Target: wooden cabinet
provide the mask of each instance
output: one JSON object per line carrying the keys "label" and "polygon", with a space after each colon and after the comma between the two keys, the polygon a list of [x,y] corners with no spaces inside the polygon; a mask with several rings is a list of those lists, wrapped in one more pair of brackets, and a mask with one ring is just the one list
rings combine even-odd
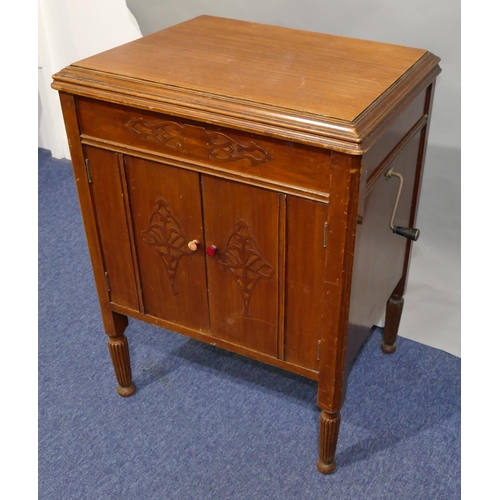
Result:
{"label": "wooden cabinet", "polygon": [[318,470],[332,472],[348,369],[371,328],[386,308],[386,325],[382,350],[394,352],[412,242],[396,233],[415,224],[432,100],[439,59],[427,51],[203,16],[71,65],[54,76],[53,88],[59,90],[106,335],[120,394],[127,397],[135,392],[125,330],[130,316],[270,364],[318,381],[318,404],[321,408]]}

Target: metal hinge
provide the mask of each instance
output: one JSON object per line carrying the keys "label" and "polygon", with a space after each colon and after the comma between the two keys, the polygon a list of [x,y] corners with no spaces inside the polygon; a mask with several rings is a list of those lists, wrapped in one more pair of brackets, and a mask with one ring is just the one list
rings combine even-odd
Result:
{"label": "metal hinge", "polygon": [[85,159],[85,164],[87,176],[88,182],[89,184],[92,183],[91,170],[90,172],[89,160],[87,159]]}
{"label": "metal hinge", "polygon": [[318,341],[317,350],[317,360],[320,360],[321,343],[321,340]]}
{"label": "metal hinge", "polygon": [[328,226],[328,222],[325,222],[324,225],[323,243],[323,247],[326,248],[327,244],[327,240]]}
{"label": "metal hinge", "polygon": [[109,292],[111,292],[109,277],[108,273],[106,271],[104,274],[105,276],[105,280],[108,293]]}

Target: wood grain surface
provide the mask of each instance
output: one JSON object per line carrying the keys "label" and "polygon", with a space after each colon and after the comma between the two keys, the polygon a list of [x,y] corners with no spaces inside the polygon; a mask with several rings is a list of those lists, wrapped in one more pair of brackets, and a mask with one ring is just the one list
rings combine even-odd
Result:
{"label": "wood grain surface", "polygon": [[127,76],[160,84],[165,83],[179,87],[292,109],[352,121],[392,85],[404,73],[425,54],[425,50],[304,31],[300,31],[300,42],[296,30],[208,16],[201,16],[186,23],[182,23],[74,64],[79,67]]}

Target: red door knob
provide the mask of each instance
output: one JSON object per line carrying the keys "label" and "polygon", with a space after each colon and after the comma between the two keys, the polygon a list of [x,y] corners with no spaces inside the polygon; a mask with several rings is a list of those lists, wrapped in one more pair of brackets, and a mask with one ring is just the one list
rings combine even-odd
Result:
{"label": "red door knob", "polygon": [[217,247],[215,245],[211,245],[206,248],[206,254],[210,256],[214,256],[215,255],[217,251]]}

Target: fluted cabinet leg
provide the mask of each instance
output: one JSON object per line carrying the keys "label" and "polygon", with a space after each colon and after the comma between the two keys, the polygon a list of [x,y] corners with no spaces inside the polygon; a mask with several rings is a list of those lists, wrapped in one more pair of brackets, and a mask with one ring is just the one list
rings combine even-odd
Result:
{"label": "fluted cabinet leg", "polygon": [[335,455],[340,424],[340,413],[330,413],[323,410],[320,416],[319,441],[319,458],[317,462],[317,467],[320,472],[324,474],[328,474],[334,471],[336,464],[334,459]]}
{"label": "fluted cabinet leg", "polygon": [[388,301],[386,307],[386,315],[383,341],[381,347],[382,351],[387,354],[393,353],[396,349],[396,341],[404,303],[403,297],[395,294],[393,294]]}
{"label": "fluted cabinet leg", "polygon": [[128,343],[127,339],[125,335],[114,337],[108,337],[108,346],[118,384],[117,390],[118,394],[124,397],[130,396],[134,393],[136,388],[134,383],[132,381],[131,367]]}

